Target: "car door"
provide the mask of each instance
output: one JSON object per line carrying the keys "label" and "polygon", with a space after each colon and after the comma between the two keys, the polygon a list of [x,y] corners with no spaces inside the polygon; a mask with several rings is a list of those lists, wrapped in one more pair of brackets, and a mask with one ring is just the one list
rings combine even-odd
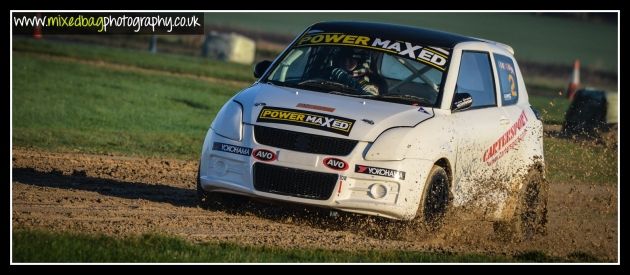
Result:
{"label": "car door", "polygon": [[523,80],[518,79],[517,68],[513,58],[503,54],[493,53],[494,61],[498,80],[501,116],[501,120],[508,120],[507,128],[501,138],[502,146],[491,152],[492,156],[488,156],[488,164],[495,167],[502,172],[502,176],[508,183],[520,171],[525,171],[528,163],[527,150],[519,150],[524,141],[528,139],[528,121],[535,118],[528,117],[529,112],[526,112],[527,104],[519,104],[520,92],[518,83]]}
{"label": "car door", "polygon": [[451,115],[454,122],[457,142],[457,149],[453,190],[456,204],[465,204],[471,201],[487,210],[495,200],[491,191],[495,188],[493,167],[487,163],[489,150],[505,130],[509,122],[498,106],[496,88],[490,55],[488,52],[478,51],[466,51],[462,52],[455,93],[467,93],[471,95],[473,100],[472,105],[468,110],[454,111]]}

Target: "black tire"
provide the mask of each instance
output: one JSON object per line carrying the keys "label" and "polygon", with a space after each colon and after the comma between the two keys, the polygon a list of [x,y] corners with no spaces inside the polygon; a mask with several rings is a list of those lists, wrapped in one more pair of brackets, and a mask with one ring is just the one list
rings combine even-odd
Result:
{"label": "black tire", "polygon": [[449,188],[449,178],[446,170],[442,167],[434,165],[431,170],[428,176],[427,181],[416,215],[416,219],[433,229],[438,229],[443,225],[446,214],[450,207],[451,200],[451,196]]}
{"label": "black tire", "polygon": [[549,188],[548,182],[544,179],[541,169],[532,169],[525,178],[525,182],[519,193],[518,203],[513,216],[511,220],[494,222],[494,230],[496,235],[501,239],[508,241],[516,241],[514,242],[528,241],[539,235],[545,235],[547,222],[547,208]]}

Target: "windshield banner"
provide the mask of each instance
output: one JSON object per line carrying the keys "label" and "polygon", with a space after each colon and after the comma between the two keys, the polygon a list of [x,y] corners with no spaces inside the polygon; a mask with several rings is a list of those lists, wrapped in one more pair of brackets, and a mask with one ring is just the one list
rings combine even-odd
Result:
{"label": "windshield banner", "polygon": [[408,42],[396,40],[390,40],[377,37],[373,37],[335,32],[321,32],[315,33],[309,32],[301,37],[297,42],[296,47],[305,46],[328,45],[338,45],[349,46],[372,49],[398,55],[416,60],[432,66],[444,72],[449,56],[449,52],[442,48],[417,45]]}

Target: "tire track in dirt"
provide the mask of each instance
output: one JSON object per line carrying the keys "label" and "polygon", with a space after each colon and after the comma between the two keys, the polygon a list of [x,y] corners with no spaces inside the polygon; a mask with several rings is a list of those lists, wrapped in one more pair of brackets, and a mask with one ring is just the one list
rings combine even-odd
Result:
{"label": "tire track in dirt", "polygon": [[194,242],[232,242],[237,244],[289,248],[316,248],[350,250],[404,250],[512,255],[529,251],[541,251],[549,255],[567,257],[577,253],[587,253],[605,261],[617,261],[617,186],[551,183],[548,234],[526,243],[506,243],[497,239],[492,232],[492,223],[472,220],[463,220],[455,214],[450,215],[446,225],[437,232],[430,233],[420,225],[340,212],[337,217],[329,217],[328,211],[291,205],[263,203],[249,200],[240,200],[202,210],[196,203],[195,179],[197,162],[191,161],[48,152],[22,148],[13,148],[12,187],[13,196],[12,223],[15,229],[35,228],[56,231],[70,231],[86,233],[102,233],[115,236],[132,234],[155,233],[179,236]]}

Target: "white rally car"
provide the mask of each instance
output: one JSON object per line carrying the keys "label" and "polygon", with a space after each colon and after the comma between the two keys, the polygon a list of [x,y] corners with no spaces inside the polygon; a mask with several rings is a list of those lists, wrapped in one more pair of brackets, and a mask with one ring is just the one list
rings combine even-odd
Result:
{"label": "white rally car", "polygon": [[495,222],[495,229],[527,237],[545,230],[546,218],[547,186],[544,177],[542,122],[529,104],[526,88],[512,48],[500,43],[431,30],[389,24],[354,22],[324,22],[311,25],[300,35],[272,62],[264,61],[257,64],[254,73],[258,81],[232,98],[222,107],[207,133],[202,150],[198,181],[198,191],[201,202],[205,202],[213,192],[231,193],[273,200],[279,200],[405,220],[418,218],[427,223],[439,223],[447,210],[469,210]]}

